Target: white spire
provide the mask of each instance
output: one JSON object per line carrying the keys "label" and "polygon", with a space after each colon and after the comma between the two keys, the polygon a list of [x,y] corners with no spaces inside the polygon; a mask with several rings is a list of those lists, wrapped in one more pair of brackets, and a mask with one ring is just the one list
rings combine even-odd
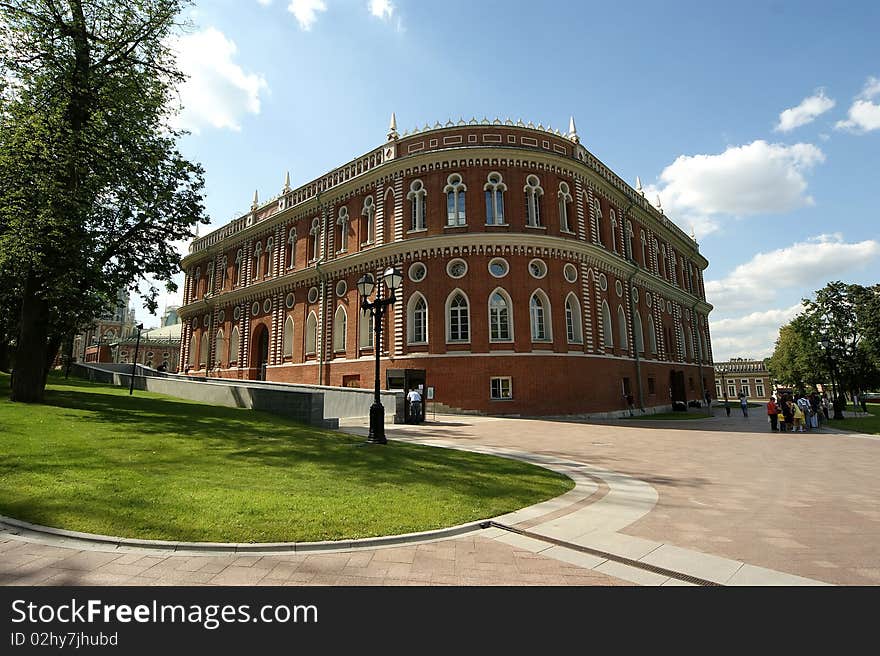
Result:
{"label": "white spire", "polygon": [[691,231],[690,236],[693,241],[696,242],[695,232],[695,228],[693,222],[691,225]]}
{"label": "white spire", "polygon": [[255,209],[258,207],[259,203],[258,194],[258,190],[255,190],[252,204],[251,209]]}
{"label": "white spire", "polygon": [[387,139],[390,141],[393,140],[397,140],[399,137],[397,130],[396,119],[395,113],[392,111]]}
{"label": "white spire", "polygon": [[284,185],[283,190],[285,192],[290,191],[290,175],[288,170],[285,175]]}
{"label": "white spire", "polygon": [[658,194],[656,198],[656,206],[658,210],[662,213],[662,209],[661,200],[659,194]]}
{"label": "white spire", "polygon": [[643,196],[645,195],[643,189],[641,181],[639,176],[637,176],[636,179],[636,188],[637,192],[641,194]]}
{"label": "white spire", "polygon": [[570,115],[569,133],[568,135],[569,139],[576,143],[579,143],[579,137],[577,133],[574,117]]}

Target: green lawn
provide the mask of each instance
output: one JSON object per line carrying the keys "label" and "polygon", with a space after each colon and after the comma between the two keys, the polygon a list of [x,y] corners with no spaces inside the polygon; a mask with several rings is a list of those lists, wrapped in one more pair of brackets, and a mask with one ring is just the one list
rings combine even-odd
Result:
{"label": "green lawn", "polygon": [[129,398],[127,389],[51,377],[44,405],[15,404],[8,401],[9,375],[0,374],[0,514],[44,525],[117,536],[192,541],[258,542],[336,540],[427,530],[494,516],[560,495],[573,487],[572,480],[545,469],[504,458],[392,442],[385,446],[360,447],[364,438],[311,428],[261,412],[206,405],[142,391]]}
{"label": "green lawn", "polygon": [[[827,426],[836,427],[868,434],[880,435],[880,404],[876,403],[867,403],[868,412],[872,415],[870,417],[856,418],[851,418],[829,422]],[[852,409],[851,403],[846,410]]]}

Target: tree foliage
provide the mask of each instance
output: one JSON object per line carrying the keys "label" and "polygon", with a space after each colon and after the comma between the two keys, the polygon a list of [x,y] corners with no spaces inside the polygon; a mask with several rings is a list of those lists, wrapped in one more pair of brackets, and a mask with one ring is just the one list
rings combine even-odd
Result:
{"label": "tree foliage", "polygon": [[[202,202],[203,172],[200,166],[187,160],[175,146],[180,134],[169,127],[170,109],[176,107],[175,88],[183,79],[167,43],[181,27],[177,21],[186,0],[0,0],[0,62],[5,86],[0,91],[0,279],[3,289],[16,289],[14,300],[0,294],[6,321],[0,328],[0,337],[14,343],[16,353],[12,397],[17,400],[36,401],[42,397],[47,362],[53,357],[62,338],[80,329],[103,310],[122,287],[133,289],[148,276],[174,287],[170,277],[179,271],[179,255],[172,242],[189,239],[197,221],[207,222]],[[154,312],[159,290],[152,286],[144,296],[144,305]]]}
{"label": "tree foliage", "polygon": [[829,283],[815,293],[815,299],[803,299],[804,310],[789,323],[781,328],[774,352],[768,362],[771,373],[782,382],[803,389],[806,384],[828,383],[833,379],[842,389],[852,391],[866,391],[880,385],[880,285],[866,286],[835,281]]}

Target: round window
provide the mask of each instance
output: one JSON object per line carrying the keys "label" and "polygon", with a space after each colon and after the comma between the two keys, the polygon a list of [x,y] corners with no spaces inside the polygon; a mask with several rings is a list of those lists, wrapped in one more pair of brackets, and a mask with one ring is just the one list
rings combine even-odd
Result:
{"label": "round window", "polygon": [[286,296],[285,300],[285,304],[288,309],[290,309],[294,307],[295,301],[295,295],[292,293],[288,293]]}
{"label": "round window", "polygon": [[198,320],[197,318],[193,318],[191,324],[193,329],[199,328],[198,327]]}
{"label": "round window", "polygon": [[618,297],[621,297],[623,294],[623,288],[622,284],[620,280],[615,281],[615,291]]}
{"label": "round window", "polygon": [[602,273],[600,274],[599,275],[599,284],[600,288],[603,292],[607,290],[607,279],[606,274]]}
{"label": "round window", "polygon": [[411,265],[408,272],[409,277],[411,281],[415,282],[419,282],[423,280],[426,276],[427,271],[425,265],[420,262],[416,262]]}
{"label": "round window", "polygon": [[263,304],[263,311],[264,313],[268,313],[270,312],[272,307],[272,303],[270,299],[266,299]]}
{"label": "round window", "polygon": [[458,279],[466,275],[468,268],[467,263],[461,259],[454,259],[449,262],[447,266],[447,272],[450,277]]}
{"label": "round window", "polygon": [[220,310],[218,314],[218,322],[221,323],[225,322],[225,310]]}
{"label": "round window", "polygon": [[547,272],[547,266],[542,260],[538,259],[533,259],[529,264],[529,271],[532,276],[537,279],[540,279],[546,276]]}
{"label": "round window", "polygon": [[502,258],[493,258],[488,265],[488,270],[493,277],[500,278],[506,276],[509,270],[508,262]]}
{"label": "round window", "polygon": [[204,327],[208,327],[210,323],[210,316],[208,315],[204,315],[203,320],[203,325]]}
{"label": "round window", "polygon": [[672,314],[672,306],[671,302],[667,301],[667,312],[670,314]]}
{"label": "round window", "polygon": [[637,288],[633,287],[632,292],[632,296],[635,303],[639,303],[639,292]]}
{"label": "round window", "polygon": [[645,301],[646,304],[649,309],[652,305],[652,298],[650,294],[646,292],[645,295]]}
{"label": "round window", "polygon": [[309,303],[313,303],[317,302],[319,293],[317,287],[313,287],[309,289],[308,295],[308,299]]}
{"label": "round window", "polygon": [[255,301],[252,305],[251,310],[251,314],[254,316],[260,313],[260,303]]}
{"label": "round window", "polygon": [[241,315],[241,308],[237,306],[236,306],[233,311],[233,320],[238,321]]}
{"label": "round window", "polygon": [[573,264],[569,263],[564,266],[564,276],[567,281],[571,283],[576,282],[577,278],[577,269]]}
{"label": "round window", "polygon": [[335,289],[336,295],[340,297],[345,295],[347,291],[347,281],[343,280],[338,281]]}

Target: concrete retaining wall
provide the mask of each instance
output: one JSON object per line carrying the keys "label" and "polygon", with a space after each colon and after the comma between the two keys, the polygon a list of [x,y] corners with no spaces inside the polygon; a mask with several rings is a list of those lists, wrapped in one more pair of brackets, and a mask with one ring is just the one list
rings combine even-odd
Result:
{"label": "concrete retaining wall", "polygon": [[[134,388],[216,405],[263,410],[312,425],[336,428],[339,418],[367,417],[373,401],[373,392],[364,389],[282,384],[259,381],[238,381],[160,373],[149,369],[142,369],[143,375],[135,376]],[[130,365],[98,365],[78,363],[71,370],[75,375],[97,382],[127,387],[131,384]],[[404,414],[404,396],[402,392],[379,392],[382,403],[386,410],[386,423],[402,422]]]}

